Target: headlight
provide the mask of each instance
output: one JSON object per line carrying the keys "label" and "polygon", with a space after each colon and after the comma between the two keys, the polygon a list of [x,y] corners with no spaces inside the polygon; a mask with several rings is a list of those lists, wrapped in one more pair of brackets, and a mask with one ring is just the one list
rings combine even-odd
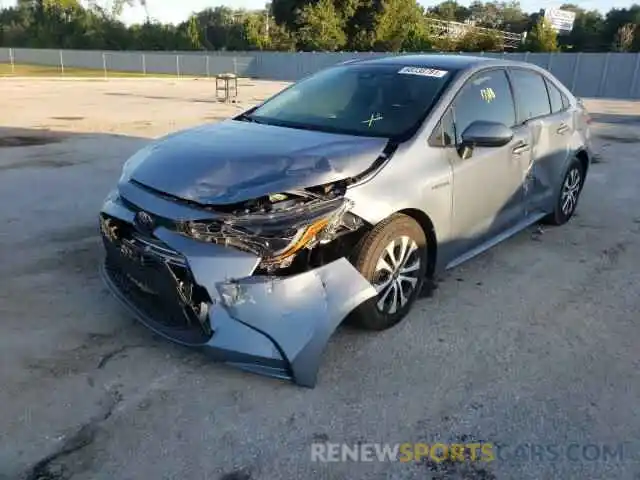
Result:
{"label": "headlight", "polygon": [[330,200],[323,200],[272,213],[260,213],[229,217],[219,220],[203,222],[187,222],[182,225],[183,232],[194,238],[237,247],[251,251],[262,257],[262,267],[290,262],[301,249],[314,245],[318,241],[330,236],[339,224],[342,217],[352,203],[342,197]]}
{"label": "headlight", "polygon": [[131,177],[133,172],[141,162],[145,160],[149,155],[151,151],[151,146],[147,146],[137,152],[128,159],[123,165],[121,175],[118,183],[125,183],[129,181]]}

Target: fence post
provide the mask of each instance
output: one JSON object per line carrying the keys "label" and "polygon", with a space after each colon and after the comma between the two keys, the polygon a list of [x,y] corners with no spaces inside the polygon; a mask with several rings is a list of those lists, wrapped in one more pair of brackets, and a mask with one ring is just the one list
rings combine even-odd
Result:
{"label": "fence post", "polygon": [[233,57],[233,71],[234,75],[237,75],[237,58],[235,57]]}
{"label": "fence post", "polygon": [[571,87],[571,92],[575,95],[577,79],[578,77],[582,52],[579,52],[577,55],[576,61],[574,65],[574,69]]}
{"label": "fence post", "polygon": [[529,51],[525,52],[524,61],[524,62],[528,62],[528,60],[530,53]]}
{"label": "fence post", "polygon": [[180,56],[178,55],[176,55],[176,69],[177,75],[179,78],[181,74],[180,71]]}
{"label": "fence post", "polygon": [[553,61],[553,53],[549,52],[548,54],[549,58],[548,57],[547,67],[546,69],[550,72],[551,72]]}
{"label": "fence post", "polygon": [[61,73],[63,76],[65,72],[64,68],[63,51],[61,50],[59,50],[59,55],[61,71]]}
{"label": "fence post", "polygon": [[104,51],[102,54],[103,68],[104,78],[106,79],[108,78],[107,67],[106,53]]}
{"label": "fence post", "polygon": [[11,68],[11,73],[14,74],[15,74],[15,65],[13,49],[11,48],[9,49],[9,53]]}
{"label": "fence post", "polygon": [[603,95],[603,92],[608,72],[610,53],[606,53],[605,60],[605,64],[601,74],[600,83],[598,89],[597,96],[600,97]]}
{"label": "fence post", "polygon": [[208,79],[210,76],[210,59],[208,55],[204,58],[206,58],[206,62],[205,60],[206,66],[206,75]]}
{"label": "fence post", "polygon": [[636,53],[636,59],[634,71],[632,78],[629,95],[629,98],[633,99],[636,98],[635,91],[636,83],[637,81],[640,68],[640,53]]}
{"label": "fence post", "polygon": [[143,52],[142,57],[142,64],[143,74],[145,77],[147,73],[146,64],[146,56]]}

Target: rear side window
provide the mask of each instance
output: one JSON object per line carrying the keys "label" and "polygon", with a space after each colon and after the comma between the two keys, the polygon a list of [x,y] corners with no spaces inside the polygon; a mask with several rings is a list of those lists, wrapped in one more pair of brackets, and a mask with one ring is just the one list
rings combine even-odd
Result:
{"label": "rear side window", "polygon": [[499,122],[511,128],[515,123],[515,112],[512,94],[505,70],[491,70],[485,72],[481,72],[471,77],[463,87],[454,102],[453,106],[455,121],[456,144],[460,144],[462,134],[470,124],[476,121]]}
{"label": "rear side window", "polygon": [[522,69],[515,69],[510,72],[513,83],[518,113],[519,121],[524,122],[531,119],[551,114],[549,96],[542,76],[534,72]]}
{"label": "rear side window", "polygon": [[552,113],[557,113],[567,108],[568,102],[566,98],[558,88],[550,81],[545,79],[548,90]]}

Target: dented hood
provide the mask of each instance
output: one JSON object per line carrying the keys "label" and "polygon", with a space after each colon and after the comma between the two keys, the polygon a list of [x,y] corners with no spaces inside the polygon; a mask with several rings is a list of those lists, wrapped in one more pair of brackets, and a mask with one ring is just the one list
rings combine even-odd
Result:
{"label": "dented hood", "polygon": [[206,125],[176,133],[159,140],[147,148],[143,159],[136,165],[131,174],[131,178],[144,185],[177,197],[205,204],[227,204],[239,202],[271,193],[314,186],[342,179],[359,174],[369,168],[382,152],[387,142],[384,138],[354,136],[296,129],[232,120]]}

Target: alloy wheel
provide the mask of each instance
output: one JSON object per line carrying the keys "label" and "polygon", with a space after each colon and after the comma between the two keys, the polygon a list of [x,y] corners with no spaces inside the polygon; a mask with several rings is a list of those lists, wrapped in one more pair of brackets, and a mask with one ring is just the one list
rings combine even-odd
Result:
{"label": "alloy wheel", "polygon": [[373,285],[378,293],[377,309],[383,313],[394,314],[405,306],[414,292],[418,282],[421,269],[421,257],[419,248],[415,241],[407,236],[401,236],[390,242],[383,251],[376,265],[375,269]]}
{"label": "alloy wheel", "polygon": [[581,173],[578,167],[573,167],[566,177],[562,188],[561,197],[561,208],[563,215],[568,216],[571,214],[576,207],[581,186]]}

